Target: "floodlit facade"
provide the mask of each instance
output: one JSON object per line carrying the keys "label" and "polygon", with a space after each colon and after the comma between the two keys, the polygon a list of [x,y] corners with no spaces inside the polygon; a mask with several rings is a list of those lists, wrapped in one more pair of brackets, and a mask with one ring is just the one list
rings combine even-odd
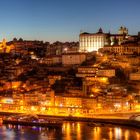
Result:
{"label": "floodlit facade", "polygon": [[103,33],[101,28],[100,28],[98,33],[93,34],[87,33],[85,32],[80,34],[80,38],[79,42],[80,42],[79,52],[87,52],[98,51],[98,49],[102,48],[106,44],[105,37],[106,39],[106,35]]}
{"label": "floodlit facade", "polygon": [[103,29],[102,31],[101,27],[97,33],[90,33],[84,32],[79,35],[79,52],[90,52],[97,51],[101,48],[102,48],[107,45],[112,45],[116,44],[116,43],[120,45],[124,40],[126,37],[128,33],[128,29],[124,27],[120,27],[119,32],[118,30],[118,34],[110,34],[110,32],[108,33],[103,33]]}
{"label": "floodlit facade", "polygon": [[13,44],[9,45],[7,45],[6,39],[2,39],[4,40],[0,43],[0,53],[9,53],[15,48]]}

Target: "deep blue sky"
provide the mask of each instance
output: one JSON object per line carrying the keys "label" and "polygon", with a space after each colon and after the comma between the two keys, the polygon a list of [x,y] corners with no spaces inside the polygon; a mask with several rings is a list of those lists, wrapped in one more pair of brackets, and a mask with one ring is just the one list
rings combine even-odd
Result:
{"label": "deep blue sky", "polygon": [[104,32],[108,32],[110,30],[112,33],[116,33],[118,29],[121,25],[125,25],[129,30],[129,34],[137,34],[138,31],[140,31],[140,0],[0,0],[0,41],[3,38],[7,38],[7,40],[11,40],[15,37],[19,38],[20,36],[24,39],[35,39],[47,41],[51,41],[52,42],[57,40],[62,41],[74,41],[78,40],[78,36],[80,32],[80,30],[90,32],[96,32],[100,26],[103,28]]}

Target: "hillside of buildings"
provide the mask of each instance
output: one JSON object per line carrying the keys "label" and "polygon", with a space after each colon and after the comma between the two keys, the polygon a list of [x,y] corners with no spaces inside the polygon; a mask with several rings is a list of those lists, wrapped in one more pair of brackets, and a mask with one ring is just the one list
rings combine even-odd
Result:
{"label": "hillside of buildings", "polygon": [[[139,111],[140,107],[140,43],[139,35],[135,36],[128,36],[127,29],[121,28],[125,31],[122,33],[120,29],[120,35],[104,34],[101,28],[98,33],[92,34],[86,33],[80,34],[80,42],[56,42],[52,43],[40,41],[30,41],[14,38],[11,42],[6,42],[5,38],[0,44],[0,109],[2,110],[7,109],[11,111],[17,110],[22,112],[35,111],[42,113],[66,115],[91,115],[105,111],[109,113],[113,112],[130,111]],[[89,47],[86,39],[89,35],[94,37],[90,39]],[[108,43],[101,46],[103,42],[99,43],[105,38]],[[94,43],[94,38],[98,38],[99,36],[98,45]],[[85,48],[81,50],[83,43]],[[93,41],[94,46],[90,44]],[[96,51],[97,47],[99,51]]]}

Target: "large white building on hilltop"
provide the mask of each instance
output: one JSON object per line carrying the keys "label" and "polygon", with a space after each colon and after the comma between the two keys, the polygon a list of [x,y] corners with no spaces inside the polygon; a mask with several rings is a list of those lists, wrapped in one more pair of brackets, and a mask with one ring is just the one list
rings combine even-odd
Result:
{"label": "large white building on hilltop", "polygon": [[120,45],[126,37],[128,34],[128,29],[124,27],[120,27],[119,32],[118,30],[118,34],[103,33],[102,29],[100,28],[98,32],[96,33],[90,33],[84,32],[79,35],[79,52],[88,52],[97,51],[101,48],[102,48],[107,45],[112,45],[116,44],[116,43]]}

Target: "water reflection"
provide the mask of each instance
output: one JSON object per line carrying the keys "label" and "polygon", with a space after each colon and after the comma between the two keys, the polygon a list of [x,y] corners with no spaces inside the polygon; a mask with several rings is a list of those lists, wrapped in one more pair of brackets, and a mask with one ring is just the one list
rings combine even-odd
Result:
{"label": "water reflection", "polygon": [[115,139],[121,139],[119,138],[123,136],[122,135],[121,128],[115,128]]}
{"label": "water reflection", "polygon": [[80,140],[81,138],[81,128],[80,123],[77,123],[76,130],[77,135],[77,139]]}
{"label": "water reflection", "polygon": [[140,130],[131,128],[119,127],[118,126],[116,127],[111,125],[99,126],[100,127],[94,126],[88,126],[87,123],[75,122],[64,122],[62,128],[58,129],[51,128],[53,129],[42,127],[28,127],[17,125],[19,126],[9,125],[4,125],[0,127],[0,140],[32,140],[30,139],[37,140],[53,140],[51,139],[60,140],[140,140]]}
{"label": "water reflection", "polygon": [[140,133],[136,132],[136,139],[139,140],[140,138]]}
{"label": "water reflection", "polygon": [[127,129],[124,133],[125,140],[129,140],[129,131]]}

